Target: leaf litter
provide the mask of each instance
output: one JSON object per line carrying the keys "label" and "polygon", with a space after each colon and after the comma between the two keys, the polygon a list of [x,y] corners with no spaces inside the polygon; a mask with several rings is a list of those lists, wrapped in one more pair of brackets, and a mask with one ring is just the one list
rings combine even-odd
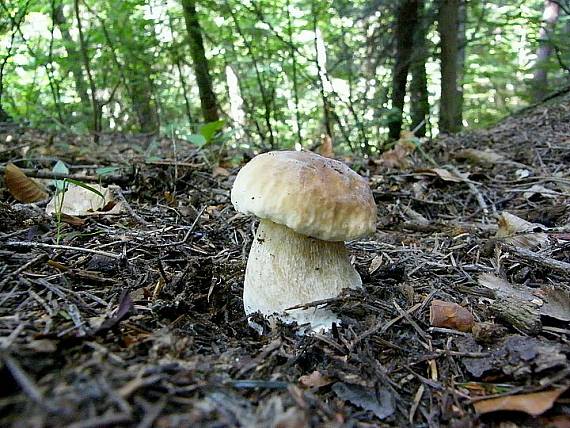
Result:
{"label": "leaf litter", "polygon": [[[261,317],[254,319],[265,333],[261,335],[249,327],[241,298],[244,270],[256,220],[235,213],[229,201],[229,190],[240,165],[228,163],[215,170],[201,149],[177,140],[177,159],[172,159],[172,138],[127,135],[104,135],[96,148],[83,137],[63,133],[56,138],[32,128],[2,129],[0,139],[15,138],[13,151],[2,151],[3,163],[20,157],[18,139],[29,142],[27,171],[52,172],[53,163],[42,160],[52,156],[67,164],[75,179],[97,176],[96,170],[113,172],[100,178],[120,185],[121,213],[86,217],[61,225],[60,242],[56,244],[56,220],[45,214],[44,202],[20,203],[3,187],[0,208],[0,374],[3,387],[0,399],[1,426],[137,426],[141,423],[162,427],[197,426],[496,426],[513,421],[524,427],[568,418],[567,393],[562,392],[570,384],[568,310],[570,274],[568,171],[563,166],[569,159],[570,114],[567,94],[559,103],[543,104],[488,129],[439,139],[413,148],[408,141],[378,163],[352,159],[369,178],[379,210],[376,235],[347,244],[366,289],[347,292],[327,303],[343,321],[327,335],[298,335],[296,326],[270,326]],[[452,324],[430,325],[432,302],[439,301],[452,320],[460,310],[472,315],[471,330]],[[499,237],[504,212],[530,223]],[[450,156],[460,150],[473,150],[461,159]],[[152,156],[136,147],[152,147]],[[532,241],[504,240],[524,236]],[[438,179],[415,172],[422,169]]]}

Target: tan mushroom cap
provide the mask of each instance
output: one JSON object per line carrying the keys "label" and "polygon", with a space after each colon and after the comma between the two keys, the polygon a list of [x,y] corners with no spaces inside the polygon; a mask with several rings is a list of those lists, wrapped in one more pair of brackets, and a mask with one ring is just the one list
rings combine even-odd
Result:
{"label": "tan mushroom cap", "polygon": [[231,193],[231,201],[237,211],[281,224],[301,234],[327,241],[345,241],[374,233],[376,218],[376,207],[372,193],[366,180],[341,162],[309,152],[287,151],[276,151],[258,155],[242,168],[236,178]]}

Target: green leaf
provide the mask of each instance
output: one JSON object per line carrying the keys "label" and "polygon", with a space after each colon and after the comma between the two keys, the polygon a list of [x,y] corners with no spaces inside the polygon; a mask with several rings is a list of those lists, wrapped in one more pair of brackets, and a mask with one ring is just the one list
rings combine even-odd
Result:
{"label": "green leaf", "polygon": [[200,134],[205,138],[206,142],[210,142],[210,141],[216,133],[218,131],[222,129],[224,125],[225,121],[223,120],[219,120],[213,122],[207,123],[202,126],[199,131]]}
{"label": "green leaf", "polygon": [[120,167],[116,166],[109,166],[105,167],[101,167],[96,169],[95,171],[96,175],[103,176],[111,175],[120,169]]}
{"label": "green leaf", "polygon": [[84,183],[73,179],[67,178],[63,181],[69,182],[76,185],[81,187],[96,194],[102,198],[104,199],[104,195],[96,189]]}
{"label": "green leaf", "polygon": [[203,135],[197,134],[192,134],[188,136],[188,140],[193,144],[199,147],[200,147],[204,146],[207,142],[207,140]]}
{"label": "green leaf", "polygon": [[[58,160],[54,166],[52,170],[53,173],[60,174],[69,174],[69,170],[65,163],[60,160]],[[65,185],[65,184],[64,180],[56,179],[53,182],[55,186],[57,191],[60,192],[64,191]]]}

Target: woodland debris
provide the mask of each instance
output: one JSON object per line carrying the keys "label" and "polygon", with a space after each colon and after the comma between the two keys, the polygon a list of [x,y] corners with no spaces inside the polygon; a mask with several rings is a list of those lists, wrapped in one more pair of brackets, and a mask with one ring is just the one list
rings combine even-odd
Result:
{"label": "woodland debris", "polygon": [[473,316],[469,310],[455,303],[438,300],[433,300],[430,307],[430,324],[435,327],[441,327],[454,329],[465,332],[471,331],[474,323],[474,319]]}
{"label": "woodland debris", "polygon": [[517,411],[524,412],[533,416],[538,416],[550,409],[561,394],[565,392],[566,388],[559,388],[546,391],[522,394],[518,394],[480,400],[472,403],[477,413],[482,414],[499,411]]}
{"label": "woodland debris", "polygon": [[44,188],[34,180],[30,178],[19,168],[10,162],[4,170],[4,180],[8,189],[14,198],[19,201],[25,203],[30,203],[40,201],[46,199],[48,195]]}

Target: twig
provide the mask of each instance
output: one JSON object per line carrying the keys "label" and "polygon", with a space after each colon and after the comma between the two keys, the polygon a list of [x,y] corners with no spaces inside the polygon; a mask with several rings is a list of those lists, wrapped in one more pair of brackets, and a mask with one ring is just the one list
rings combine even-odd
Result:
{"label": "twig", "polygon": [[[447,165],[447,168],[459,177],[461,178],[464,183],[468,186],[470,190],[474,195],[480,207],[485,215],[489,215],[489,209],[487,204],[484,199],[482,194],[478,188],[474,185],[472,181],[467,179],[455,166],[451,165]],[[494,206],[493,211],[495,212]]]}
{"label": "twig", "polygon": [[14,271],[6,275],[6,276],[0,283],[0,288],[2,288],[9,280],[15,276],[16,276],[34,264],[46,258],[46,254],[42,254],[38,256],[29,261]]}
{"label": "twig", "polygon": [[117,199],[119,199],[125,209],[129,212],[130,216],[134,219],[139,223],[145,226],[150,226],[151,224],[144,219],[134,211],[124,196],[120,188],[112,188],[112,192]]}
{"label": "twig", "polygon": [[7,354],[0,354],[0,357],[14,379],[18,384],[24,393],[33,401],[45,409],[52,412],[57,410],[46,403],[42,394],[34,382],[21,367],[17,361]]}
{"label": "twig", "polygon": [[[32,178],[47,179],[63,179],[67,178],[85,182],[90,182],[110,184],[127,184],[130,182],[130,178],[125,176],[105,175],[101,176],[97,175],[88,175],[70,174],[45,171],[35,169],[19,168],[27,176]],[[4,172],[7,166],[0,166],[0,173]]]}
{"label": "twig", "polygon": [[529,261],[544,265],[551,269],[567,274],[570,274],[570,263],[558,260],[552,258],[520,247],[516,247],[502,242],[499,243],[507,250],[514,253],[519,256]]}
{"label": "twig", "polygon": [[9,241],[4,244],[7,246],[25,248],[42,248],[59,250],[68,251],[74,251],[95,254],[107,257],[116,259],[120,259],[121,255],[104,251],[94,249],[77,247],[62,245],[49,244],[33,242],[17,241]]}

